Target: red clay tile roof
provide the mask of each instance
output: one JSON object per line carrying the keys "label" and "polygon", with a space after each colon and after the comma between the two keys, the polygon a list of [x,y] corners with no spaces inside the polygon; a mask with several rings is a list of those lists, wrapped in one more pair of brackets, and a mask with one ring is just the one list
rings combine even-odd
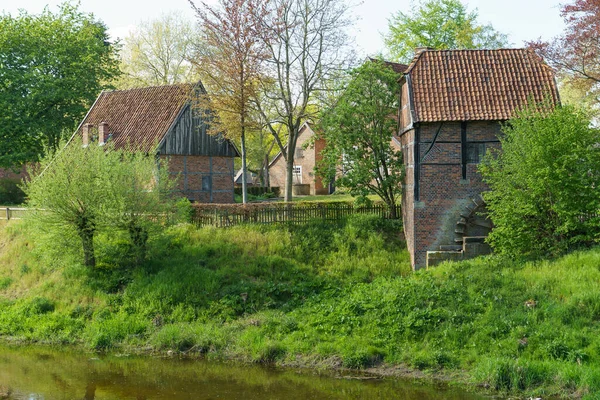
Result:
{"label": "red clay tile roof", "polygon": [[158,143],[162,139],[177,116],[190,95],[194,85],[190,84],[173,85],[102,92],[81,125],[91,123],[96,127],[102,122],[108,123],[108,131],[116,147],[131,146],[133,149],[152,153]]}
{"label": "red clay tile roof", "polygon": [[531,97],[538,103],[548,95],[554,104],[559,104],[559,99],[553,70],[531,51],[523,49],[501,49],[499,50],[448,50],[438,51],[426,50],[416,55],[405,73],[410,76],[415,122],[486,120],[506,120],[512,117],[515,110],[526,103]]}

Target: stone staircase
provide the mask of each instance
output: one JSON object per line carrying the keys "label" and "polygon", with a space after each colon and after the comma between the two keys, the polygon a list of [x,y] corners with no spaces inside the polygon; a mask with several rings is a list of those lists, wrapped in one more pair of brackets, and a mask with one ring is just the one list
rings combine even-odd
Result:
{"label": "stone staircase", "polygon": [[486,218],[478,214],[485,209],[485,200],[479,195],[474,198],[472,198],[468,205],[464,207],[456,224],[454,241],[454,245],[441,245],[438,251],[427,251],[426,267],[431,267],[440,264],[441,262],[450,260],[455,261],[471,258],[491,253],[491,247],[484,241],[492,227],[492,223]]}

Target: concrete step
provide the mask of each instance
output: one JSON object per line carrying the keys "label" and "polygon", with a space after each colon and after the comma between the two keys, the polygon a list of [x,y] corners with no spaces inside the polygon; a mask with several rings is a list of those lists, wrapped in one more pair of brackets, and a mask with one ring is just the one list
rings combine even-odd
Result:
{"label": "concrete step", "polygon": [[463,258],[463,251],[427,251],[426,260],[426,264],[427,268],[435,266],[439,264],[444,261],[457,261]]}
{"label": "concrete step", "polygon": [[440,251],[454,251],[452,252],[458,251],[462,251],[462,246],[460,245],[441,245],[440,247]]}
{"label": "concrete step", "polygon": [[464,237],[464,243],[484,243],[486,238],[485,236],[473,236],[469,237]]}
{"label": "concrete step", "polygon": [[475,225],[486,228],[491,229],[492,229],[492,225],[491,221],[484,219],[480,218],[476,218],[471,222]]}
{"label": "concrete step", "polygon": [[472,199],[473,203],[477,206],[475,207],[479,207],[486,204],[485,203],[485,202],[481,196],[480,195]]}

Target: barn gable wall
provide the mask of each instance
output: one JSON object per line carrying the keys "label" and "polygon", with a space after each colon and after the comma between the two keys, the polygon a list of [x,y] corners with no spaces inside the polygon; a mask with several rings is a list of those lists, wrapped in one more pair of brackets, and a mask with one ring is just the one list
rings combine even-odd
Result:
{"label": "barn gable wall", "polygon": [[228,157],[234,157],[238,155],[237,151],[233,145],[221,136],[207,134],[207,126],[204,118],[187,103],[182,109],[175,121],[159,145],[158,150],[159,154],[164,155],[188,155]]}

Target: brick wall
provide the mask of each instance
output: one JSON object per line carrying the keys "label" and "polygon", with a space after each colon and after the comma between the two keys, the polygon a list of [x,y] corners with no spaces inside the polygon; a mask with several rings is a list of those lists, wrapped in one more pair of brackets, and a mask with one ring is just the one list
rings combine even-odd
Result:
{"label": "brick wall", "polygon": [[[313,168],[319,164],[323,159],[322,152],[325,148],[326,143],[324,139],[320,138],[314,142],[314,148],[312,152],[313,158],[314,156]],[[329,190],[328,185],[324,185],[321,177],[314,174],[314,190],[313,194],[318,195],[325,195],[329,194]]]}
{"label": "brick wall", "polygon": [[[169,163],[169,170],[171,174],[178,175],[177,190],[185,197],[197,202],[206,203],[234,203],[234,186],[233,182],[234,170],[234,161],[232,157],[195,156],[173,155],[168,156],[161,156],[161,159],[167,159]],[[212,182],[210,190],[203,190],[202,183],[204,177],[210,177]]]}
{"label": "brick wall", "polygon": [[415,130],[409,130],[400,137],[405,167],[405,178],[402,195],[401,204],[403,223],[403,228],[408,250],[411,257],[411,261],[414,265],[415,234],[414,213],[414,148]]}
{"label": "brick wall", "polygon": [[[429,123],[422,123],[413,129],[406,131],[401,137],[406,169],[406,181],[402,199],[404,226],[409,251],[414,268],[425,267],[427,251],[439,250],[441,245],[454,245],[454,231],[461,212],[468,203],[486,188],[478,171],[476,163],[467,163],[463,166],[463,150],[470,144],[476,146],[485,146],[486,149],[499,147],[498,136],[500,132],[500,124],[496,121],[469,121],[464,125],[459,122]],[[462,144],[462,130],[466,126],[466,143]],[[415,154],[420,162],[415,163]]]}
{"label": "brick wall", "polygon": [[9,168],[4,169],[4,168],[0,169],[0,179],[22,180],[27,178],[28,177],[27,170],[27,166],[23,165],[15,171],[13,169]]}

